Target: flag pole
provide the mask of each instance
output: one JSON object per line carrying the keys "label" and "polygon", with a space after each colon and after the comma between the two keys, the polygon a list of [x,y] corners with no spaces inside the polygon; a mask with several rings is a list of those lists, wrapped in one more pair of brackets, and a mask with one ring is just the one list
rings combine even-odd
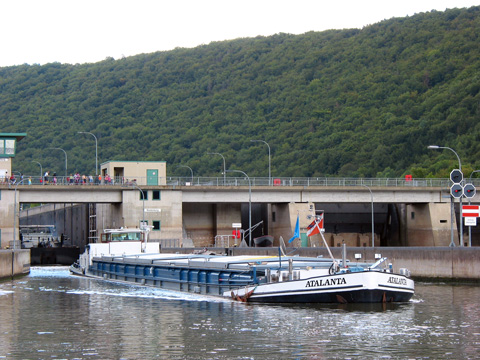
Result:
{"label": "flag pole", "polygon": [[328,244],[323,234],[325,230],[319,226],[320,222],[317,216],[315,216],[314,220],[316,228],[317,228],[321,236],[325,246],[333,262],[333,265],[335,269],[335,272],[338,267],[338,264],[332,253]]}

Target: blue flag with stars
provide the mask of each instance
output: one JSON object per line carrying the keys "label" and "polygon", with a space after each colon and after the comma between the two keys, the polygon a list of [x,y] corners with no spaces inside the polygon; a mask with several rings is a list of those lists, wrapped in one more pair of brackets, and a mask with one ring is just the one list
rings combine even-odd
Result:
{"label": "blue flag with stars", "polygon": [[295,239],[300,238],[300,233],[299,220],[299,216],[297,213],[297,219],[295,228],[293,237],[290,239],[289,239],[288,243],[290,243],[295,240]]}

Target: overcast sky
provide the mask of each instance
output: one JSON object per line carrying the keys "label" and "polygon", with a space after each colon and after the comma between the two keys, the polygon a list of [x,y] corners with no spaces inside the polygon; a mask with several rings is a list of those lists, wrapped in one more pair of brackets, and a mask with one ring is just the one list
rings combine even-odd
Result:
{"label": "overcast sky", "polygon": [[450,8],[480,5],[480,0],[267,0],[168,0],[0,0],[0,66],[54,62],[71,63],[97,62],[111,56],[116,59],[126,56],[184,47],[191,47],[216,41],[261,35],[271,35],[279,32],[296,34],[331,29],[358,28],[394,17],[402,17],[434,9],[441,11]]}

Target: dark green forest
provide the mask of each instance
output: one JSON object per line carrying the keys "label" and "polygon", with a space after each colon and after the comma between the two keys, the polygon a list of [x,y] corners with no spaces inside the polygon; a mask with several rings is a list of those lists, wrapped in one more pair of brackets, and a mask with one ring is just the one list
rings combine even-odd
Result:
{"label": "dark green forest", "polygon": [[64,174],[64,154],[48,147],[58,147],[67,151],[69,172],[95,173],[95,142],[92,136],[76,133],[85,130],[97,135],[99,163],[112,160],[167,161],[167,176],[185,176],[190,174],[176,165],[187,165],[193,169],[195,176],[219,176],[223,166],[221,157],[207,154],[213,151],[224,155],[227,168],[243,170],[252,177],[268,176],[268,147],[251,139],[263,140],[270,144],[272,176],[314,177],[319,176],[364,177],[400,177],[408,173],[418,177],[448,177],[450,170],[457,167],[457,159],[451,151],[427,150],[429,144],[452,147],[460,155],[465,175],[480,167],[480,7],[423,13],[410,17],[389,19],[360,29],[334,30],[293,35],[288,34],[215,42],[190,49],[182,48],[118,59],[109,58],[94,64],[67,64],[25,65],[0,68],[0,133],[25,132],[28,136],[18,143],[12,169],[27,174],[38,173],[38,165],[31,160],[40,162],[44,169]]}

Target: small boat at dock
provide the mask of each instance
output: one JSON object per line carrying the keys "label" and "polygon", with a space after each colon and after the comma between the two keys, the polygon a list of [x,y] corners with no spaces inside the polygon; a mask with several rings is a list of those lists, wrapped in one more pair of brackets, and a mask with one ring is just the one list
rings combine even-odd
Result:
{"label": "small boat at dock", "polygon": [[317,258],[282,255],[279,247],[279,256],[233,256],[202,254],[172,254],[160,253],[159,243],[144,240],[113,241],[87,245],[85,252],[70,269],[73,274],[98,278],[111,281],[124,282],[178,291],[217,296],[245,302],[282,303],[364,303],[405,302],[410,300],[414,293],[414,283],[407,269],[400,269],[397,274],[384,256],[373,263],[361,262],[349,262],[344,256],[340,259]]}

